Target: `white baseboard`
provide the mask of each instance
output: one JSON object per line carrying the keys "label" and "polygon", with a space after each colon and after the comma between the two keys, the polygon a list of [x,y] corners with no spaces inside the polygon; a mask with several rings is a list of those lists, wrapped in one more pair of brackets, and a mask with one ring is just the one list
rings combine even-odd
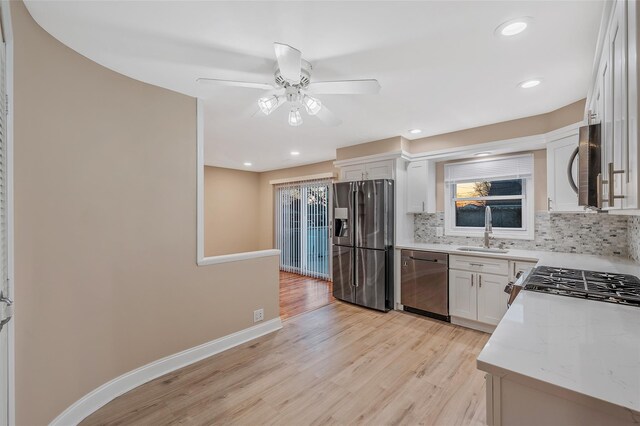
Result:
{"label": "white baseboard", "polygon": [[241,344],[282,328],[282,323],[279,317],[260,324],[183,351],[166,357],[126,373],[100,386],[74,403],[51,422],[49,426],[65,426],[76,425],[91,414],[117,397],[145,383],[163,375]]}

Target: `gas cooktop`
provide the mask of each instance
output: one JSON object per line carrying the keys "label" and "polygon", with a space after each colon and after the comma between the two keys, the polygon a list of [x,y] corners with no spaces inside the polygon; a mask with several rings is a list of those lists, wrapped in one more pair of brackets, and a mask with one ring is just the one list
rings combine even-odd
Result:
{"label": "gas cooktop", "polygon": [[527,290],[595,300],[629,305],[640,306],[640,278],[631,275],[607,273],[572,269],[541,266],[533,269],[523,283],[523,288]]}

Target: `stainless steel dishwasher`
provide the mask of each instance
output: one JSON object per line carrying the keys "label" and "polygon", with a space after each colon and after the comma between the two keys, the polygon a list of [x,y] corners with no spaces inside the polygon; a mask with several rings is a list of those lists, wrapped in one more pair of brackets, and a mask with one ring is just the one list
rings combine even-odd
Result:
{"label": "stainless steel dishwasher", "polygon": [[448,254],[442,253],[408,250],[402,250],[401,255],[401,302],[405,310],[447,321],[450,321],[448,306]]}

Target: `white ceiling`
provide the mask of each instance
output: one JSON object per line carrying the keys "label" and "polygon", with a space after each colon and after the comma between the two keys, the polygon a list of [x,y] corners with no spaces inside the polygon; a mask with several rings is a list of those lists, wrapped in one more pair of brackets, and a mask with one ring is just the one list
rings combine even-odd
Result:
{"label": "white ceiling", "polygon": [[[133,78],[193,96],[205,98],[205,155],[207,164],[242,169],[245,161],[253,162],[252,170],[261,171],[332,159],[336,148],[399,135],[413,139],[547,112],[585,97],[590,78],[601,11],[602,1],[479,1],[401,2],[397,1],[311,2],[65,1],[26,1],[27,7],[37,22],[52,35],[76,51],[105,66]],[[301,50],[304,58],[313,63],[312,81],[347,79],[377,78],[382,86],[380,94],[359,96],[333,95],[318,96],[344,123],[331,129],[303,112],[304,124],[296,129],[288,126],[284,107],[267,117],[255,112],[260,89],[204,87],[195,82],[197,77],[271,82],[274,63],[273,41],[289,44]],[[535,19],[526,32],[508,39],[494,35],[494,29],[504,21],[525,16]],[[544,79],[540,86],[526,90],[516,87],[519,82],[535,77]],[[408,135],[410,128],[423,128],[421,136]],[[300,157],[290,158],[289,151],[301,151]]]}

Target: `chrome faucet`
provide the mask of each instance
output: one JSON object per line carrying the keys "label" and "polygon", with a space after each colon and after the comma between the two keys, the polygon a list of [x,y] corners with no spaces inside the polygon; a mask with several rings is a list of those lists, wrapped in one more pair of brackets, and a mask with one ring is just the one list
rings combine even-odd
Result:
{"label": "chrome faucet", "polygon": [[484,245],[483,243],[484,248],[489,248],[490,246],[490,236],[492,232],[492,221],[491,208],[488,206],[486,206],[485,211],[485,220],[484,241]]}

